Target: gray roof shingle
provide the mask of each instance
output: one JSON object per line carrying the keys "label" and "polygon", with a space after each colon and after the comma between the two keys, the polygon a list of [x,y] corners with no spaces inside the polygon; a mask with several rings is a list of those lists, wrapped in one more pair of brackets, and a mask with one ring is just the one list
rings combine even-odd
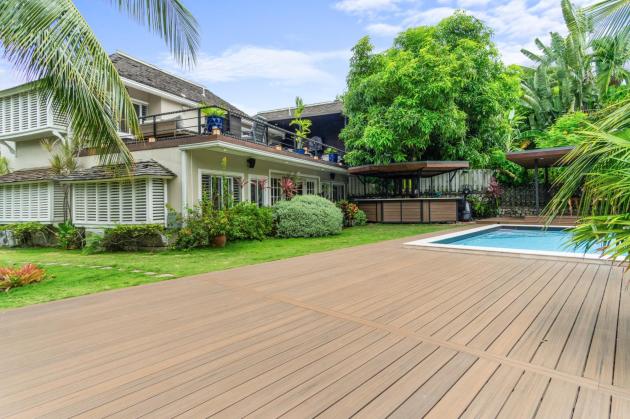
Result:
{"label": "gray roof shingle", "polygon": [[7,174],[0,176],[0,184],[16,183],[21,182],[27,182],[50,181],[54,180],[56,174],[49,168],[36,168],[34,169],[29,169],[17,170]]}
{"label": "gray roof shingle", "polygon": [[[302,117],[312,117],[325,115],[338,114],[342,113],[343,109],[343,103],[338,100],[334,101],[314,104],[306,105]],[[292,119],[294,116],[295,107],[288,107],[286,108],[259,112],[257,115],[264,118],[268,121],[275,121]]]}
{"label": "gray roof shingle", "polygon": [[198,103],[202,102],[227,109],[231,112],[241,113],[246,115],[246,113],[216,95],[204,87],[187,81],[154,67],[132,58],[122,53],[117,52],[110,55],[110,58],[121,77],[132,80],[157,89],[161,90]]}
{"label": "gray roof shingle", "polygon": [[[108,179],[126,177],[127,173],[122,165],[113,165],[108,166],[96,166],[84,169],[80,169],[73,172],[68,175],[62,176],[58,176],[57,179],[63,181],[80,181],[89,180]],[[171,171],[154,160],[147,161],[138,161],[134,163],[131,173],[131,177],[148,177],[171,178],[177,176]]]}

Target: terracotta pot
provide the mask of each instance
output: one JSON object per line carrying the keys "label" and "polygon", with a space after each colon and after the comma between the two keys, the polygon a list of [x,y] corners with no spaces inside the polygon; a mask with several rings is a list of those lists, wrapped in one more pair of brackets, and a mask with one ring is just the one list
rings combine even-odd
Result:
{"label": "terracotta pot", "polygon": [[226,235],[221,235],[213,238],[213,247],[223,248],[226,245],[227,239]]}

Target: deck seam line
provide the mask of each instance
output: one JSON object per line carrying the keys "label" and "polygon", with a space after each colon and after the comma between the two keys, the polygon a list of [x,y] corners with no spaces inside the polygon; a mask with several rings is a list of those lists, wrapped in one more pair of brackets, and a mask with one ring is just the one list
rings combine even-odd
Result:
{"label": "deck seam line", "polygon": [[396,334],[460,352],[464,352],[474,356],[514,367],[589,388],[605,392],[613,396],[630,401],[630,389],[621,388],[617,386],[600,383],[594,380],[535,365],[530,363],[507,358],[507,357],[472,348],[459,344],[436,338],[393,326],[380,323],[306,303],[290,297],[275,293],[267,293],[215,279],[213,281],[229,288],[259,295],[272,300],[289,304],[324,314]]}

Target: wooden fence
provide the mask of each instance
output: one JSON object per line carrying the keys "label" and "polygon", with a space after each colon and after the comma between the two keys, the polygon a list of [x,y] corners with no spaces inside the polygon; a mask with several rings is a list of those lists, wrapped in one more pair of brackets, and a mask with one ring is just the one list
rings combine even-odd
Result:
{"label": "wooden fence", "polygon": [[[420,191],[422,193],[438,192],[443,193],[460,193],[465,186],[477,193],[484,192],[489,186],[493,171],[489,169],[471,169],[467,170],[460,170],[455,172],[442,174],[431,178],[421,178]],[[379,185],[368,183],[364,185],[358,177],[354,176],[350,176],[349,183],[349,196],[361,196],[379,194]]]}

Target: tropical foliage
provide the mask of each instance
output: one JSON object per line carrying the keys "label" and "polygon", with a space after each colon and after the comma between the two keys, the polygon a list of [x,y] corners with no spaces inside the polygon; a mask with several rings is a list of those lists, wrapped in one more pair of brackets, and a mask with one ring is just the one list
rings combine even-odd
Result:
{"label": "tropical foliage", "polygon": [[12,289],[39,282],[46,278],[46,272],[33,264],[29,263],[19,267],[0,267],[0,291],[8,292]]}
{"label": "tropical foliage", "polygon": [[290,121],[290,126],[296,126],[295,131],[297,144],[297,148],[302,148],[303,141],[309,137],[311,131],[312,121],[308,119],[302,118],[305,108],[305,106],[302,97],[296,97],[295,103],[296,107],[294,113],[294,119]]}
{"label": "tropical foliage", "polygon": [[341,134],[346,146],[345,161],[351,165],[425,159],[466,159],[477,165],[485,165],[489,162],[488,150],[502,148],[511,130],[508,114],[519,98],[519,72],[515,69],[506,69],[492,40],[490,29],[477,19],[462,12],[457,12],[434,26],[423,26],[407,30],[398,35],[392,48],[380,53],[375,53],[368,37],[363,38],[354,46],[347,83],[347,91],[343,97],[345,112],[349,121]]}
{"label": "tropical foliage", "polygon": [[335,204],[325,198],[313,195],[296,196],[291,200],[285,200],[277,202],[273,208],[273,216],[275,227],[275,232],[278,237],[288,238],[293,237],[320,237],[339,234],[342,232],[343,220],[343,215],[341,210],[335,206]]}
{"label": "tropical foliage", "polygon": [[9,162],[7,158],[3,156],[0,156],[0,175],[2,175],[6,174],[10,172],[10,167]]}
{"label": "tropical foliage", "polygon": [[[73,137],[82,139],[84,146],[97,150],[103,163],[123,162],[129,164],[132,158],[124,143],[118,134],[118,128],[123,122],[135,134],[141,136],[135,111],[125,87],[108,55],[77,8],[71,0],[2,0],[0,4],[0,42],[6,59],[28,80],[38,80],[34,85],[46,96],[50,96],[59,106],[62,113],[68,115],[72,123]],[[116,0],[111,2],[114,6],[164,39],[175,57],[182,64],[194,63],[199,40],[196,21],[179,0]]]}

